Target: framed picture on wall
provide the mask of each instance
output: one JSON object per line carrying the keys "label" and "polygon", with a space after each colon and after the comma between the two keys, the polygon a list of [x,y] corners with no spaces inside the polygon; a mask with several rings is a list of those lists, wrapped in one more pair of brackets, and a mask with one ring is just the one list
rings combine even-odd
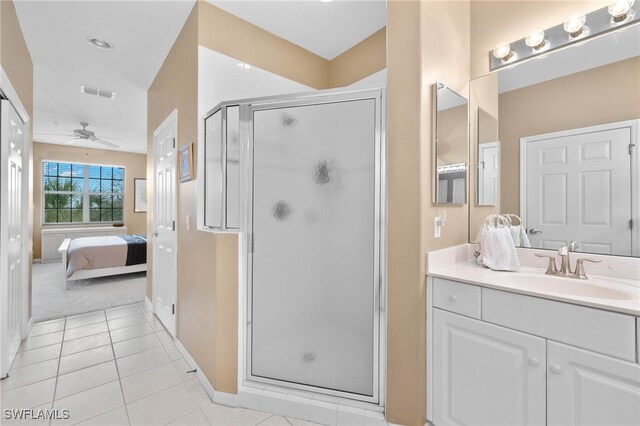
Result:
{"label": "framed picture on wall", "polygon": [[147,213],[147,180],[140,178],[134,178],[134,213]]}
{"label": "framed picture on wall", "polygon": [[184,146],[179,149],[179,176],[180,182],[187,182],[194,179],[194,168],[193,147],[193,143]]}

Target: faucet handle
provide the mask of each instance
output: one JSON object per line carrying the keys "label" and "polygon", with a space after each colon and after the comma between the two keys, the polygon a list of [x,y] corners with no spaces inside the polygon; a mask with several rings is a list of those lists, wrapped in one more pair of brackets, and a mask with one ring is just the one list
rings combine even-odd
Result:
{"label": "faucet handle", "polygon": [[576,262],[575,275],[580,279],[588,279],[585,272],[583,263],[586,261],[588,262],[595,263],[600,263],[601,261],[602,260],[591,258],[579,258]]}
{"label": "faucet handle", "polygon": [[548,266],[546,271],[545,273],[550,275],[555,273],[557,272],[556,259],[555,255],[549,255],[538,253],[536,253],[535,256],[538,257],[548,258],[549,260]]}

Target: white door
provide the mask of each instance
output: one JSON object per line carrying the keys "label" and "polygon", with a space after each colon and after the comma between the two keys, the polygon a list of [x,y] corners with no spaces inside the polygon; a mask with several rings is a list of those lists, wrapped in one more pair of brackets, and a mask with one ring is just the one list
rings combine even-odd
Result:
{"label": "white door", "polygon": [[524,140],[526,148],[526,165],[520,176],[526,182],[522,196],[526,204],[526,223],[532,247],[555,249],[566,245],[572,240],[578,242],[578,251],[584,252],[630,256],[632,252],[631,157],[629,146],[631,142],[631,127],[624,127],[610,130],[563,132],[561,136],[535,137]]}
{"label": "white door", "polygon": [[434,340],[433,363],[433,420],[436,425],[541,425],[545,423],[545,384],[546,340],[434,308],[433,325]]}
{"label": "white door", "polygon": [[153,272],[152,276],[153,288],[153,305],[155,313],[170,333],[175,336],[176,330],[177,267],[176,198],[176,152],[177,110],[172,113],[154,133],[153,140],[154,154],[154,189],[153,200],[154,208],[152,220],[154,232],[152,240],[153,244]]}
{"label": "white door", "polygon": [[478,145],[478,205],[487,206],[492,206],[497,204],[498,198],[499,156],[499,142],[491,142]]}
{"label": "white door", "polygon": [[1,138],[0,171],[0,198],[1,202],[0,217],[0,317],[0,377],[5,377],[21,343],[22,331],[26,317],[24,310],[26,297],[25,251],[27,247],[24,234],[26,229],[26,214],[24,207],[26,185],[23,186],[23,159],[25,147],[25,126],[9,101],[1,100],[0,134]]}
{"label": "white door", "polygon": [[548,425],[600,425],[605,426],[640,425],[640,365],[553,342],[548,342],[549,371],[547,380],[548,386]]}

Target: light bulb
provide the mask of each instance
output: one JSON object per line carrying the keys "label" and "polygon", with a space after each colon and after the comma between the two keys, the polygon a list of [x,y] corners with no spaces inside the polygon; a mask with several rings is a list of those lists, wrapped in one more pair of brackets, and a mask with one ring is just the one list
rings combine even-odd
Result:
{"label": "light bulb", "polygon": [[609,4],[608,9],[609,14],[610,14],[615,22],[624,21],[627,17],[629,12],[635,1],[633,0],[617,0]]}
{"label": "light bulb", "polygon": [[544,46],[545,42],[545,32],[540,29],[534,29],[529,33],[525,39],[526,45],[534,49],[539,49]]}
{"label": "light bulb", "polygon": [[573,14],[567,18],[567,19],[564,23],[564,30],[572,36],[570,37],[576,37],[582,34],[585,28],[586,18],[585,14]]}
{"label": "light bulb", "polygon": [[508,60],[512,54],[511,48],[509,43],[503,42],[501,42],[495,46],[492,52],[494,57],[498,59],[500,59],[504,61]]}

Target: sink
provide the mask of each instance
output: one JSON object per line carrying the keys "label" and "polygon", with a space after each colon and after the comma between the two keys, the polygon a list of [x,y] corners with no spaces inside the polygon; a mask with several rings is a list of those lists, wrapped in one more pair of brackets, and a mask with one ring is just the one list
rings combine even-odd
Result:
{"label": "sink", "polygon": [[529,289],[569,296],[584,297],[596,299],[619,300],[631,300],[638,297],[639,295],[634,296],[633,292],[628,292],[613,288],[604,283],[598,283],[598,279],[579,280],[568,278],[534,274],[528,273],[524,273],[519,276],[518,282],[524,285]]}

